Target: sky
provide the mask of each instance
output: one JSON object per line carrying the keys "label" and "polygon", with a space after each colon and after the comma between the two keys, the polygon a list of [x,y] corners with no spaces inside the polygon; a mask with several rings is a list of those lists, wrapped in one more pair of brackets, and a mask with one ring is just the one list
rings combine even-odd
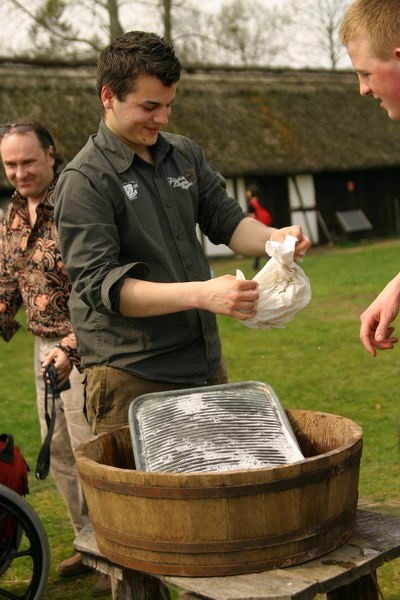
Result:
{"label": "sky", "polygon": [[[28,16],[13,6],[11,0],[0,0],[0,21],[2,25],[2,34],[0,38],[0,56],[5,56],[19,54],[28,48],[28,32],[31,21]],[[134,4],[125,3],[121,11],[121,21],[129,28],[154,30],[154,18],[148,8],[141,7],[139,3]],[[296,68],[305,66],[316,67],[328,67],[329,65],[323,63],[318,52],[307,53],[307,38],[303,42],[292,43],[293,48],[288,48],[286,63],[278,66],[292,66]],[[201,0],[200,7],[206,11],[217,12],[227,0]],[[262,0],[266,6],[284,9],[288,6],[288,0]],[[344,52],[340,65],[341,68],[350,68],[350,62]],[[25,0],[20,0],[27,8],[36,7],[41,0],[32,0],[25,4]],[[83,15],[81,11],[75,18],[79,23],[84,23]],[[87,31],[91,31],[90,18],[87,18]]]}

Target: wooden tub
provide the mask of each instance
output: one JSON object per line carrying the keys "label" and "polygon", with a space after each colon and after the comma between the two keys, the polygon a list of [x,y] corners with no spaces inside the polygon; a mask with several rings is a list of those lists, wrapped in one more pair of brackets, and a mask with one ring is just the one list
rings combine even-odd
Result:
{"label": "wooden tub", "polygon": [[252,572],[293,565],[327,553],[347,541],[353,532],[358,496],[359,469],[362,447],[362,429],[354,422],[338,415],[304,410],[288,410],[288,416],[303,453],[307,458],[294,464],[267,468],[207,473],[167,473],[136,471],[135,467],[129,427],[98,435],[76,451],[77,466],[89,508],[90,517],[101,552],[112,561],[126,567],[150,573],[189,576],[220,576]]}

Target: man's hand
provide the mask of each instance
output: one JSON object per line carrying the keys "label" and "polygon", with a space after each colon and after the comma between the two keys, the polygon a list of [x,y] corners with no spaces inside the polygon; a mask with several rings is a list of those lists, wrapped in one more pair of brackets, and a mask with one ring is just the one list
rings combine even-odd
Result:
{"label": "man's hand", "polygon": [[296,259],[301,259],[305,254],[312,244],[311,240],[303,233],[301,227],[297,225],[292,225],[294,226],[290,226],[275,230],[271,235],[271,240],[276,241],[283,242],[287,235],[291,235],[299,240],[296,243],[294,257]]}
{"label": "man's hand", "polygon": [[46,367],[53,362],[57,372],[57,384],[59,388],[67,381],[73,366],[72,362],[70,360],[62,349],[58,347],[53,347],[50,351],[46,357],[42,364],[42,368],[39,374],[43,375]]}
{"label": "man's hand", "polygon": [[384,350],[389,349],[393,349],[398,340],[397,337],[391,336],[395,328],[391,325],[398,315],[400,304],[400,273],[394,279],[392,279],[366,310],[360,316],[361,325],[360,330],[360,340],[365,348],[372,356],[376,357],[376,349]]}
{"label": "man's hand", "polygon": [[256,313],[256,303],[259,297],[258,286],[257,282],[250,280],[238,280],[234,275],[224,275],[199,284],[202,288],[199,294],[199,308],[204,309],[216,314],[224,315],[244,320],[254,317]]}

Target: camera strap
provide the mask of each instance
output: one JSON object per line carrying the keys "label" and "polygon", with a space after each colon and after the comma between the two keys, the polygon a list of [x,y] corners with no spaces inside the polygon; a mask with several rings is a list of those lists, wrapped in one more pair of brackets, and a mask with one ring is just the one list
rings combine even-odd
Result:
{"label": "camera strap", "polygon": [[[54,430],[56,415],[56,398],[58,394],[57,389],[57,381],[54,369],[48,368],[52,365],[49,365],[45,370],[43,377],[45,382],[45,398],[44,402],[45,414],[45,418],[48,430],[39,452],[36,464],[35,473],[36,478],[42,480],[46,478],[48,474],[50,466],[51,446],[51,442]],[[49,386],[51,390],[51,411],[49,414]]]}

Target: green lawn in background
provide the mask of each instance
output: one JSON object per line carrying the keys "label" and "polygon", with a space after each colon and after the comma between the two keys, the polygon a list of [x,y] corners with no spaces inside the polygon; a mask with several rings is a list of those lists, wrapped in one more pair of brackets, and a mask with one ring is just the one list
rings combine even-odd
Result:
{"label": "green lawn in background", "polygon": [[[312,248],[301,265],[312,282],[313,297],[309,306],[302,311],[283,329],[253,330],[230,318],[220,317],[219,322],[224,354],[232,381],[257,380],[271,384],[285,408],[300,408],[333,412],[353,419],[362,425],[364,442],[360,480],[360,501],[364,507],[400,516],[400,457],[399,434],[400,430],[399,381],[400,347],[380,354],[375,360],[365,352],[358,339],[359,315],[392,276],[399,271],[400,241],[389,241],[381,243],[360,242],[344,247]],[[32,338],[23,327],[9,343],[0,342],[0,432],[12,433],[33,469],[39,447],[39,438],[32,370],[33,358]],[[60,579],[56,573],[57,562],[71,553],[73,536],[63,505],[50,477],[44,481],[36,481],[31,473],[29,500],[42,519],[48,533],[52,556],[52,564],[48,587],[44,599],[89,599],[94,576],[90,574],[79,579]],[[400,563],[395,561],[379,569],[378,574],[385,600],[400,600]],[[234,273],[238,266],[250,279],[254,274],[250,260],[237,258],[212,260],[214,275]]]}

